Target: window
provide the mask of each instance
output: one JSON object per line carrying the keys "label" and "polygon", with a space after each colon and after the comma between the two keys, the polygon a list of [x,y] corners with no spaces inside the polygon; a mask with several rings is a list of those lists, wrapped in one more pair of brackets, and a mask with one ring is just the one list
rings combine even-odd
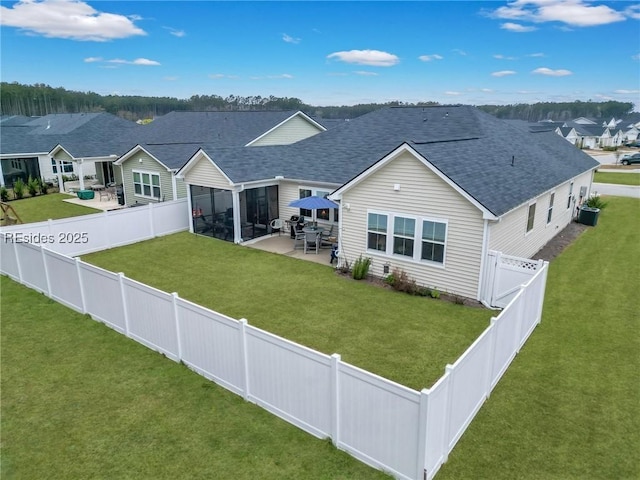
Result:
{"label": "window", "polygon": [[554,202],[555,193],[551,193],[549,201],[549,205],[547,215],[547,224],[549,224],[550,223],[552,219],[552,215]]}
{"label": "window", "polygon": [[423,220],[422,237],[422,250],[421,259],[442,263],[444,262],[444,254],[446,230],[446,224],[427,220]]}
{"label": "window", "polygon": [[368,213],[368,231],[367,248],[384,252],[386,252],[387,224],[387,215],[372,213]]}
{"label": "window", "polygon": [[[306,198],[310,196],[312,196],[312,190],[308,189],[300,189],[299,192],[299,198]],[[312,218],[312,211],[308,209],[300,209],[300,216]]]}
{"label": "window", "polygon": [[[446,221],[440,221],[432,219],[418,217],[414,218],[401,215],[372,212],[368,214],[367,235],[367,250],[390,256],[402,256],[417,262],[423,261],[444,264],[445,257],[447,226]],[[391,230],[393,236],[391,241],[387,241],[388,234]]]}
{"label": "window", "polygon": [[[65,161],[60,161],[61,165],[61,171],[60,173],[73,173],[74,169],[73,168],[73,162]],[[56,160],[52,158],[51,160],[52,166],[52,171],[55,175],[56,174],[58,173],[58,167],[57,163],[58,163]]]}
{"label": "window", "polygon": [[574,184],[572,181],[570,184],[567,202],[567,207],[565,208],[569,209],[571,206],[573,194],[573,188]]}
{"label": "window", "polygon": [[[328,222],[338,222],[338,208],[332,208],[328,209],[319,209],[315,210],[315,220],[318,220]],[[299,198],[305,198],[311,196],[315,196],[325,198],[331,193],[330,191],[320,190],[313,188],[299,188]],[[314,218],[314,211],[306,209],[300,209],[300,215],[312,219]]]}
{"label": "window", "polygon": [[133,171],[133,179],[135,195],[150,198],[161,199],[160,178],[158,174],[137,171]]}
{"label": "window", "polygon": [[527,220],[527,224],[526,231],[527,233],[531,231],[533,229],[535,216],[536,204],[534,203],[530,205],[529,206]]}
{"label": "window", "polygon": [[415,232],[415,219],[400,217],[394,217],[394,224],[393,253],[406,256],[413,257]]}

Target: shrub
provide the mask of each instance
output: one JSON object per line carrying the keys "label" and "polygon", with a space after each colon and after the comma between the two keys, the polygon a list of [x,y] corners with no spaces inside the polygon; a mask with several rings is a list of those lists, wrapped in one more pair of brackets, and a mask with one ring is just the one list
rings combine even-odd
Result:
{"label": "shrub", "polygon": [[606,202],[604,202],[600,196],[592,195],[584,202],[584,205],[591,208],[603,209],[609,204]]}
{"label": "shrub", "polygon": [[440,291],[437,289],[432,289],[430,294],[431,298],[438,299],[440,298]]}
{"label": "shrub", "polygon": [[396,268],[388,278],[392,276],[393,282],[391,283],[388,282],[395,290],[412,294],[416,294],[418,288],[416,284],[415,280],[409,278],[406,272],[402,270]]}
{"label": "shrub", "polygon": [[13,189],[14,193],[14,197],[17,199],[22,199],[24,195],[25,188],[25,184],[21,178],[19,178],[14,182]]}
{"label": "shrub", "polygon": [[34,179],[30,175],[27,184],[27,189],[29,193],[29,195],[33,197],[36,196],[40,188],[39,181],[38,179]]}
{"label": "shrub", "polygon": [[367,276],[371,262],[371,258],[367,257],[362,257],[362,254],[354,263],[352,271],[352,275],[354,279],[359,280],[363,279]]}
{"label": "shrub", "polygon": [[39,183],[39,190],[41,194],[46,195],[48,192],[49,185],[47,183],[43,178],[41,178],[38,183]]}
{"label": "shrub", "polygon": [[8,189],[4,186],[0,186],[0,201],[5,202],[7,202],[9,199],[9,193]]}

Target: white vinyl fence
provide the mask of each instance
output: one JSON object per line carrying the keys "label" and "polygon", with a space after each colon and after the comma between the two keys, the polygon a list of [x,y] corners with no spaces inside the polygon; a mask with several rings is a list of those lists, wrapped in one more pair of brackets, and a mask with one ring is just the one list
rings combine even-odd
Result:
{"label": "white vinyl fence", "polygon": [[431,388],[418,392],[342,362],[339,354],[325,355],[249,325],[245,319],[236,320],[182,299],[175,293],[166,293],[128,278],[121,273],[113,273],[41,246],[9,241],[5,233],[0,233],[1,251],[1,272],[75,310],[84,313],[177,362],[181,361],[200,374],[319,438],[331,438],[334,444],[367,464],[390,473],[400,479],[432,479],[532,331],[540,321],[547,271],[547,263],[520,290],[513,300],[454,364],[447,366],[444,376]]}
{"label": "white vinyl fence", "polygon": [[543,260],[535,260],[507,255],[497,251],[489,251],[487,257],[487,273],[483,287],[483,300],[488,305],[499,308],[503,308],[510,304],[520,289],[520,286],[528,281],[544,264]]}
{"label": "white vinyl fence", "polygon": [[46,246],[48,249],[71,256],[75,256],[150,239],[159,236],[188,230],[190,218],[186,198],[173,201],[164,202],[131,208],[126,208],[88,215],[35,223],[14,225],[0,228],[0,232],[4,233],[8,241],[16,243],[23,242]]}

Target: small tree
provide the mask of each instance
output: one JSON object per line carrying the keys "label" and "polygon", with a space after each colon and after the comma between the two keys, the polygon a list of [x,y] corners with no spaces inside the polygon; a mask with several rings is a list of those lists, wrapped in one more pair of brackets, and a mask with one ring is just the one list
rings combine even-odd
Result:
{"label": "small tree", "polygon": [[14,182],[13,189],[14,193],[14,197],[17,199],[22,199],[24,195],[25,188],[25,184],[23,180],[19,178]]}
{"label": "small tree", "polygon": [[33,178],[29,176],[27,184],[27,189],[29,193],[30,196],[32,197],[36,196],[40,188],[39,181],[37,178]]}

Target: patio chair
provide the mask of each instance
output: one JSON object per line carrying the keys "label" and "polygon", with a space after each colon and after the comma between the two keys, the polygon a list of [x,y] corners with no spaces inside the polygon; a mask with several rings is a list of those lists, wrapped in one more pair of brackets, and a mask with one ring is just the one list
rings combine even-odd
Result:
{"label": "patio chair", "polygon": [[301,248],[305,248],[305,241],[306,235],[302,228],[302,225],[294,224],[292,226],[292,238],[294,238],[294,249]]}
{"label": "patio chair", "polygon": [[309,231],[304,234],[304,253],[306,254],[309,249],[311,248],[315,249],[315,253],[317,254],[320,246],[321,240],[321,232]]}
{"label": "patio chair", "polygon": [[271,219],[270,225],[272,235],[274,233],[273,232],[277,230],[279,237],[285,225],[282,219],[277,218],[272,220]]}

